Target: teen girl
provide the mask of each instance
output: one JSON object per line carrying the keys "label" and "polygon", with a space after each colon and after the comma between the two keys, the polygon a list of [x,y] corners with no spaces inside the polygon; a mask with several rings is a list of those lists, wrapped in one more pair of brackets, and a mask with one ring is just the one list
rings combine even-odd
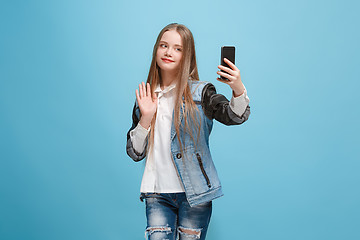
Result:
{"label": "teen girl", "polygon": [[222,94],[217,94],[213,84],[199,80],[193,35],[188,28],[180,24],[173,23],[168,25],[161,30],[154,46],[152,60],[146,85],[143,81],[135,91],[136,99],[132,115],[133,123],[127,134],[127,154],[135,161],[139,161],[146,157],[146,163],[141,185],[140,196],[141,202],[145,198],[146,207],[147,227],[145,233],[145,237],[152,240],[169,239],[205,239],[212,211],[212,200],[223,195],[220,182],[209,149],[209,137],[214,119],[226,125],[241,124],[247,120],[250,114],[249,99],[241,79],[239,69],[227,59],[224,60],[231,68],[218,65],[219,69],[226,72],[217,71],[217,74],[227,78],[229,80],[216,79],[222,82],[228,84],[232,90],[232,97],[230,103]]}

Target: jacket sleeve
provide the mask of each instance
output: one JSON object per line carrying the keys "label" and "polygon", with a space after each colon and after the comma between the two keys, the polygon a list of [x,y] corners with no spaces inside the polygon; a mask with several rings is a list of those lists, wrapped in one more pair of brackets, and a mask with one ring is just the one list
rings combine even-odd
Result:
{"label": "jacket sleeve", "polygon": [[226,125],[238,125],[243,123],[248,120],[250,113],[250,108],[249,103],[246,107],[244,113],[240,116],[233,112],[230,106],[229,101],[224,95],[216,93],[215,85],[209,83],[205,85],[202,91],[202,98],[201,102],[205,115],[210,119],[215,119],[220,122]]}
{"label": "jacket sleeve", "polygon": [[144,149],[141,153],[137,152],[134,148],[131,140],[130,133],[137,125],[140,119],[140,112],[139,108],[135,102],[133,109],[132,118],[132,125],[131,127],[127,133],[127,138],[126,151],[129,157],[130,157],[136,162],[140,161],[145,158],[146,154],[147,142],[148,142],[146,138],[146,144]]}

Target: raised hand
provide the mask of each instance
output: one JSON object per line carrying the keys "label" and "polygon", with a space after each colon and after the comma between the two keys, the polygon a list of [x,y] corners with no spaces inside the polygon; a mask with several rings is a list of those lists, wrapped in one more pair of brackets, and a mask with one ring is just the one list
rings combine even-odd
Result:
{"label": "raised hand", "polygon": [[142,82],[139,86],[139,92],[137,88],[136,91],[136,97],[140,110],[142,116],[139,122],[141,126],[147,129],[148,129],[151,123],[151,121],[156,111],[158,103],[158,99],[156,96],[152,96],[149,83],[146,84],[146,87],[144,82]]}
{"label": "raised hand", "polygon": [[221,65],[218,66],[219,69],[225,71],[225,72],[218,71],[217,74],[227,78],[229,80],[224,80],[220,78],[217,78],[217,80],[227,84],[232,88],[234,97],[240,96],[244,92],[245,88],[241,80],[240,71],[231,61],[226,58],[224,58],[224,60],[231,68],[226,67]]}

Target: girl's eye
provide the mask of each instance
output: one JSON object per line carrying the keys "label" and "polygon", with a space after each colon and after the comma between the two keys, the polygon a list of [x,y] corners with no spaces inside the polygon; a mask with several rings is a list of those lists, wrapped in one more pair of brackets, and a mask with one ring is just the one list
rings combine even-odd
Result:
{"label": "girl's eye", "polygon": [[178,51],[182,51],[182,49],[180,48],[175,49]]}
{"label": "girl's eye", "polygon": [[166,45],[164,44],[160,44],[160,47],[166,47]]}

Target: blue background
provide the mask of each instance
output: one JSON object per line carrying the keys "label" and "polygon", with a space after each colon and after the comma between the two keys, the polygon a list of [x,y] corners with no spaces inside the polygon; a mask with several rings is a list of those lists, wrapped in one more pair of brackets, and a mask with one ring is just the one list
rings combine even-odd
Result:
{"label": "blue background", "polygon": [[138,201],[144,162],[134,163],[125,153],[126,134],[131,124],[131,112],[138,83],[146,80],[150,64],[153,45],[160,30],[170,22],[184,23],[194,33],[200,78],[214,83],[219,92],[230,98],[232,93],[228,86],[215,80],[221,45],[236,45],[236,62],[250,98],[251,114],[249,120],[241,126],[226,127],[216,121],[211,140],[211,150],[223,185],[225,196],[214,201],[214,208],[207,239],[287,240],[360,239],[359,146],[359,38],[359,2],[355,1],[308,0],[300,1],[159,1],[3,1],[0,5],[0,148],[0,239],[54,240],[143,239],[146,222],[143,202]]}

